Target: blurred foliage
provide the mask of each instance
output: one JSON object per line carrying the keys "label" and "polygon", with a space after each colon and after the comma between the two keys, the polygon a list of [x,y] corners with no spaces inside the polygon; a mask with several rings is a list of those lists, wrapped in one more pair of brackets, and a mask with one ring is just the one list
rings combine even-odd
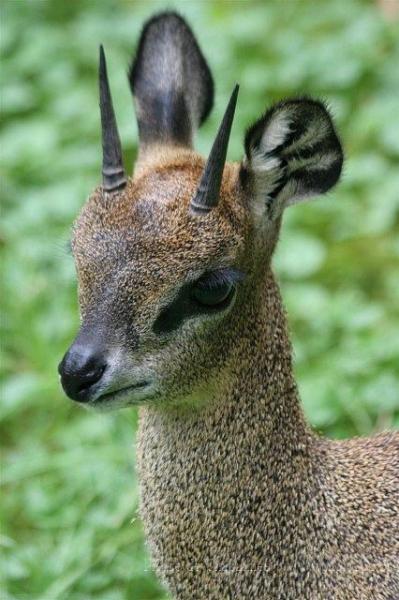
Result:
{"label": "blurred foliage", "polygon": [[[145,17],[164,8],[163,2],[135,2],[122,0],[65,2],[8,0],[1,5],[1,163],[3,210],[2,256],[3,274],[3,315],[1,433],[4,447],[2,477],[2,599],[67,600],[144,600],[166,598],[149,567],[140,521],[136,520],[137,490],[134,468],[135,410],[104,416],[82,412],[62,397],[55,368],[78,325],[73,261],[66,251],[70,226],[90,190],[100,179],[100,149],[96,71],[98,42],[106,45],[114,97],[127,163],[132,164],[136,151],[137,134],[125,71]],[[231,2],[167,2],[188,16],[215,74],[217,90],[215,113],[198,136],[198,149],[206,154],[232,84],[237,80],[242,85],[230,156],[241,158],[243,131],[272,101],[288,95],[309,94],[327,99],[337,120],[348,158],[341,185],[326,198],[288,210],[274,266],[280,277],[293,335],[297,373],[306,410],[316,429],[334,437],[365,434],[398,424],[399,157],[399,28],[373,2],[331,0],[327,2]]]}

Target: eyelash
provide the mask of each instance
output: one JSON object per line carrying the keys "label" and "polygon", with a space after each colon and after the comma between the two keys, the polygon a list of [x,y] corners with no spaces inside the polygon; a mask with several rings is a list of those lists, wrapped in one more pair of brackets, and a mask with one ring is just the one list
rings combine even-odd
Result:
{"label": "eyelash", "polygon": [[237,269],[229,267],[225,268],[207,272],[194,284],[198,287],[202,289],[211,289],[225,285],[232,285],[244,279],[245,274]]}

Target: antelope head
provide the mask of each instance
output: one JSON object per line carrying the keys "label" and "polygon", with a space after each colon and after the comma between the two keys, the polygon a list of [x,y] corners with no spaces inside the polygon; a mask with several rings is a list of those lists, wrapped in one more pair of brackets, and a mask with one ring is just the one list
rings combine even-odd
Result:
{"label": "antelope head", "polygon": [[343,159],[341,146],[328,112],[322,103],[308,98],[287,99],[271,107],[246,133],[242,163],[225,163],[239,87],[233,89],[206,161],[193,150],[193,136],[212,108],[214,91],[211,73],[193,35],[182,18],[171,12],[154,17],[144,28],[129,75],[138,120],[139,152],[133,175],[128,177],[123,166],[121,146],[110,92],[104,51],[100,47],[99,80],[103,154],[102,183],[90,196],[74,226],[72,244],[78,279],[81,328],[59,367],[63,388],[71,399],[97,408],[120,407],[146,402],[164,402],[203,395],[217,382],[217,375],[228,362],[237,340],[245,308],[263,301],[259,291],[264,284],[286,206],[329,190],[339,179]]}

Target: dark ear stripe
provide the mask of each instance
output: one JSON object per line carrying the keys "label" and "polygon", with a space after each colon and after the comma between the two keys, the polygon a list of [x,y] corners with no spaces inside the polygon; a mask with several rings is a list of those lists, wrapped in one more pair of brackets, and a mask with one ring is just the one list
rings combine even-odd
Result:
{"label": "dark ear stripe", "polygon": [[327,143],[327,140],[333,138],[334,142],[339,139],[334,128],[332,120],[330,118],[327,104],[320,100],[316,100],[306,96],[283,100],[275,104],[268,109],[260,119],[247,129],[244,142],[246,155],[249,156],[252,148],[256,148],[260,141],[264,131],[276,115],[283,112],[286,108],[291,112],[296,112],[295,126],[287,133],[283,142],[275,147],[272,152],[267,153],[269,157],[283,154],[286,149],[290,147],[303,136],[308,128],[310,122],[314,117],[315,113],[326,114],[330,124],[329,131],[330,135],[326,135],[324,139]]}
{"label": "dark ear stripe", "polygon": [[307,160],[318,154],[336,150],[336,142],[334,137],[329,136],[320,141],[308,146],[298,148],[294,150],[290,151],[292,144],[279,152],[268,153],[268,156],[279,156],[283,157],[287,164],[295,160]]}
{"label": "dark ear stripe", "polygon": [[280,179],[276,182],[275,186],[265,199],[265,205],[269,217],[273,216],[273,205],[275,200],[284,189],[288,183],[298,193],[306,196],[311,189],[311,195],[323,194],[333,187],[338,181],[342,171],[343,158],[341,154],[329,167],[329,169],[313,168],[304,167],[293,171],[288,175],[287,169],[283,169]]}
{"label": "dark ear stripe", "polygon": [[313,195],[326,192],[338,181],[342,169],[343,159],[342,147],[327,109],[322,102],[305,97],[279,102],[268,110],[261,119],[248,129],[245,139],[245,145],[247,157],[241,169],[240,179],[244,186],[248,179],[254,183],[257,196],[264,201],[271,217],[279,214],[284,206]]}
{"label": "dark ear stripe", "polygon": [[273,199],[275,199],[285,186],[288,180],[287,168],[285,163],[285,165],[281,167],[281,173],[278,179],[275,181],[274,186],[268,195],[268,200],[269,198],[268,204],[270,204]]}
{"label": "dark ear stripe", "polygon": [[341,157],[333,162],[330,166],[328,170],[315,168],[314,169],[304,168],[299,169],[293,172],[291,176],[293,180],[298,184],[298,189],[311,190],[313,194],[321,194],[326,192],[337,183],[340,177],[342,170],[343,159]]}
{"label": "dark ear stripe", "polygon": [[[287,101],[281,101],[266,110],[266,112],[257,121],[248,128],[245,135],[244,144],[246,155],[250,156],[252,148],[256,148],[259,144],[265,129],[280,108],[283,108]],[[288,133],[283,143],[276,146],[271,153],[267,153],[271,156],[278,154],[280,151],[289,146],[305,132],[306,128],[306,123],[298,123],[296,129]],[[293,102],[299,102],[302,100],[298,99]]]}
{"label": "dark ear stripe", "polygon": [[143,29],[136,54],[129,71],[129,79],[132,92],[136,100],[136,108],[141,144],[161,142],[174,143],[191,147],[194,130],[201,125],[209,114],[213,104],[214,87],[211,73],[194,36],[184,19],[174,12],[166,12],[155,16],[146,23]]}

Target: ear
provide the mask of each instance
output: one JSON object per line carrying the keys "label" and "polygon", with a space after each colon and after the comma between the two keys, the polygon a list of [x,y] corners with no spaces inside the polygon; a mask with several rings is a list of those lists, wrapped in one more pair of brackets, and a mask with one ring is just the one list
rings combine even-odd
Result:
{"label": "ear", "polygon": [[129,81],[135,101],[141,150],[152,145],[166,145],[191,147],[195,131],[204,121],[212,108],[214,89],[212,75],[191,30],[182,17],[173,12],[166,12],[155,16],[146,23],[143,29],[135,58],[129,72]]}
{"label": "ear", "polygon": [[343,151],[330,116],[322,102],[305,98],[282,101],[271,107],[262,118],[248,129],[245,139],[246,155],[242,165],[241,178],[245,185],[250,185],[256,214],[264,216],[271,221],[278,218],[286,206],[328,191],[338,180],[342,169],[343,159]]}

